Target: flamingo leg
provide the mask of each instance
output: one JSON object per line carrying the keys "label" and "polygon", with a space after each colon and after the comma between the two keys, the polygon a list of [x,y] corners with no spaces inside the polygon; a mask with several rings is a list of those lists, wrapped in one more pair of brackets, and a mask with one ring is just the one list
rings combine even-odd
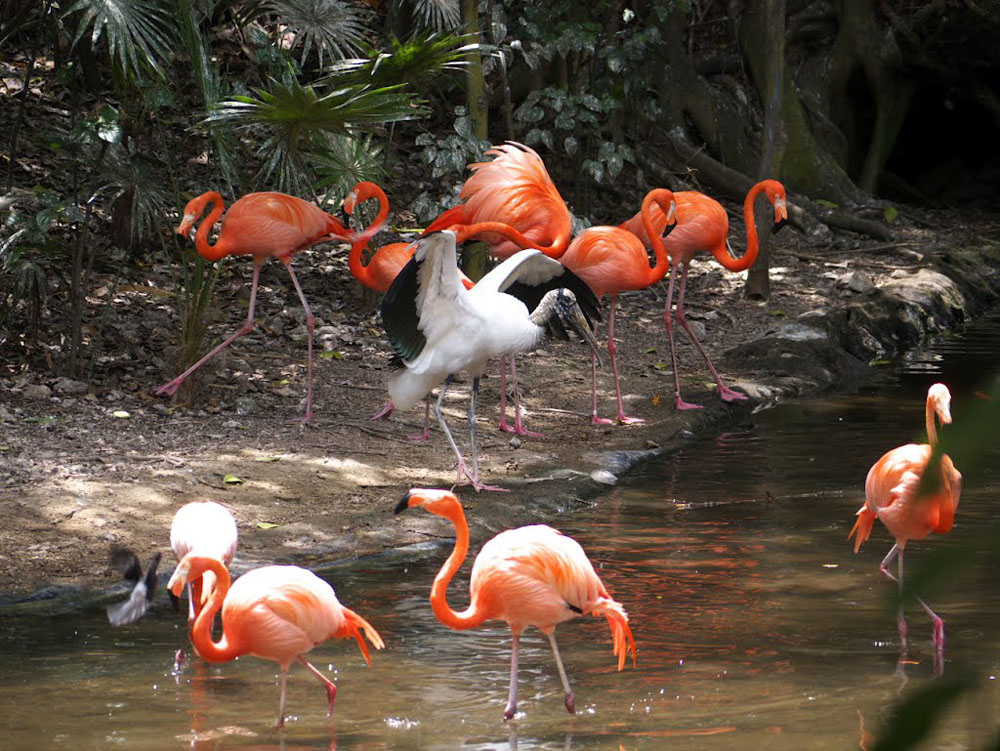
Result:
{"label": "flamingo leg", "polygon": [[672,306],[673,292],[678,265],[672,265],[667,294],[667,301],[664,311],[663,318],[668,337],[668,344],[672,363],[675,386],[675,408],[679,410],[702,409],[701,405],[686,402],[681,398],[680,389],[679,371],[674,339]]}
{"label": "flamingo leg", "polygon": [[596,395],[595,399],[595,413],[592,417],[592,424],[612,424],[616,422],[620,424],[644,423],[642,418],[627,417],[624,412],[617,361],[617,346],[614,339],[614,329],[617,295],[611,295],[610,301],[608,351],[611,359],[615,386],[618,413],[615,421],[605,418],[596,417]]}
{"label": "flamingo leg", "polygon": [[[880,565],[880,573],[897,582],[901,591],[903,587],[904,575],[903,571],[904,551],[897,543],[889,552]],[[944,644],[944,622],[919,596],[914,597],[933,622],[933,633],[932,642],[937,651],[942,651]],[[906,626],[903,616],[903,604],[901,600],[899,607],[898,618],[901,638],[905,640]],[[898,579],[888,571],[888,566],[896,555],[898,555]]]}
{"label": "flamingo leg", "polygon": [[508,701],[503,714],[505,721],[513,718],[517,710],[517,698],[518,688],[517,684],[520,644],[520,635],[513,632],[512,637],[511,658],[510,683],[508,697]]}
{"label": "flamingo leg", "polygon": [[[902,556],[902,551],[896,543],[881,562],[879,566],[880,573],[897,584],[902,590],[903,561]],[[907,625],[905,621],[902,599],[900,601],[897,614],[897,624],[903,654],[906,650],[907,632]],[[899,578],[893,575],[887,568],[898,554],[899,558]]]}
{"label": "flamingo leg", "polygon": [[592,415],[591,420],[592,424],[601,424],[597,414],[597,357],[596,353],[592,353]]}
{"label": "flamingo leg", "polygon": [[249,307],[247,318],[243,326],[228,338],[211,350],[203,357],[177,377],[155,390],[155,395],[174,395],[185,379],[189,376],[203,364],[215,356],[218,352],[227,347],[233,342],[250,332],[254,327],[254,316],[257,290],[261,265],[255,261],[252,279]]}
{"label": "flamingo leg", "polygon": [[723,401],[730,402],[736,400],[744,400],[748,398],[745,394],[736,391],[726,386],[721,378],[703,347],[694,334],[689,325],[684,314],[684,300],[688,268],[685,264],[682,273],[677,305],[674,313],[678,321],[705,360],[716,383],[718,392]]}
{"label": "flamingo leg", "polygon": [[565,694],[565,705],[568,712],[574,715],[575,711],[575,696],[570,686],[567,674],[559,652],[554,633],[554,631],[547,634],[555,659],[560,678]]}
{"label": "flamingo leg", "polygon": [[332,716],[333,709],[337,691],[337,687],[316,668],[302,656],[300,654],[297,659],[302,664],[319,679],[327,690],[329,706],[328,707],[328,716]]}
{"label": "flamingo leg", "polygon": [[313,372],[312,364],[313,360],[313,339],[315,324],[315,318],[290,263],[286,262],[286,267],[302,304],[306,318],[306,324],[308,336],[307,343],[308,358],[307,365],[307,386],[306,413],[302,420],[304,423],[313,417],[312,406]]}
{"label": "flamingo leg", "polygon": [[280,677],[280,687],[279,710],[277,725],[277,729],[282,729],[284,725],[285,716],[284,712],[286,699],[286,690],[288,674],[288,669],[282,669]]}
{"label": "flamingo leg", "polygon": [[425,397],[425,409],[423,429],[421,433],[407,435],[407,438],[412,441],[419,442],[428,440],[430,435],[429,427],[430,405],[430,396]]}
{"label": "flamingo leg", "polygon": [[531,431],[524,428],[522,421],[522,415],[516,371],[516,356],[511,354],[510,359],[511,380],[513,388],[515,425],[512,427],[507,424],[505,419],[506,397],[505,377],[506,373],[505,365],[506,357],[501,357],[501,413],[500,430],[528,437],[545,437],[542,433]]}

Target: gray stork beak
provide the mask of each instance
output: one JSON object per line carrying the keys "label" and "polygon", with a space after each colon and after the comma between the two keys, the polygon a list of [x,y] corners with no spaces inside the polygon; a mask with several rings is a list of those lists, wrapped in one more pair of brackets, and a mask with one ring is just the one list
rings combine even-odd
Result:
{"label": "gray stork beak", "polygon": [[564,289],[560,302],[566,303],[557,306],[558,315],[564,327],[572,330],[582,337],[592,350],[600,367],[604,366],[598,350],[598,345],[591,328],[572,292]]}

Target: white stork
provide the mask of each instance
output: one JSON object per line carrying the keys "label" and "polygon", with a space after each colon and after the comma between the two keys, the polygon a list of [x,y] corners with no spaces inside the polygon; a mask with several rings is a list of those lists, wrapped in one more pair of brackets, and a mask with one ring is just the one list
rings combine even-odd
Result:
{"label": "white stork", "polygon": [[[456,233],[447,230],[420,237],[413,257],[396,278],[381,306],[382,322],[395,353],[394,363],[402,368],[390,376],[388,387],[393,407],[404,409],[414,406],[437,386],[443,383],[435,408],[436,417],[457,457],[457,483],[467,478],[477,491],[499,489],[479,482],[475,430],[476,397],[480,379],[489,359],[535,349],[548,332],[567,340],[570,329],[584,338],[596,355],[596,344],[589,321],[600,317],[598,300],[584,282],[566,267],[537,250],[522,250],[500,263],[468,291],[461,282],[456,253]],[[452,374],[466,370],[474,377],[469,409],[471,472],[440,411]]]}

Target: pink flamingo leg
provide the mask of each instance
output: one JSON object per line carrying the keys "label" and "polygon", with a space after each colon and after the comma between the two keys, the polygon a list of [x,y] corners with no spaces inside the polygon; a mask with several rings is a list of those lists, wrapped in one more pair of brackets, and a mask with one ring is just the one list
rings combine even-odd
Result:
{"label": "pink flamingo leg", "polygon": [[612,424],[616,422],[620,424],[631,424],[645,422],[642,418],[627,417],[624,412],[617,362],[617,346],[614,339],[614,329],[617,294],[610,296],[609,332],[608,337],[608,351],[611,358],[616,394],[618,413],[615,421],[605,418],[596,417],[596,380],[595,384],[595,397],[594,412],[591,422],[595,424]]}
{"label": "pink flamingo leg", "polygon": [[408,439],[415,442],[422,442],[428,440],[430,435],[429,423],[430,407],[430,398],[429,396],[425,398],[425,406],[424,425],[421,433],[407,435]]}
{"label": "pink flamingo leg", "polygon": [[[896,543],[880,564],[879,571],[890,580],[897,582],[901,591],[903,586],[904,572],[903,562],[904,558],[904,551]],[[921,598],[915,597],[917,601],[932,620],[933,628],[932,642],[938,652],[943,651],[944,643],[944,622]],[[905,641],[907,629],[903,614],[903,605],[901,601],[898,613],[898,624],[901,640]],[[898,579],[889,572],[888,567],[893,558],[898,556],[898,569],[899,575]]]}
{"label": "pink flamingo leg", "polygon": [[511,354],[510,359],[511,378],[514,396],[514,408],[515,424],[512,428],[505,420],[506,404],[506,357],[501,357],[501,413],[499,430],[527,437],[545,437],[542,433],[533,432],[523,427],[516,372],[516,357]]}
{"label": "pink flamingo leg", "polygon": [[301,655],[297,659],[318,678],[327,690],[328,698],[328,716],[332,716],[337,690],[337,686],[329,680],[316,668]]}
{"label": "pink flamingo leg", "polygon": [[381,410],[368,419],[371,421],[387,419],[391,415],[395,408],[395,406],[391,399],[386,402],[386,403]]}
{"label": "pink flamingo leg", "polygon": [[747,400],[747,396],[726,386],[721,378],[703,347],[694,334],[685,318],[683,309],[688,267],[685,263],[682,273],[677,305],[675,311],[675,316],[705,360],[716,383],[718,392],[723,401],[730,402],[737,400]]}
{"label": "pink flamingo leg", "polygon": [[288,670],[286,669],[281,670],[280,683],[279,714],[276,728],[281,729],[284,727],[285,713],[284,713],[286,698],[286,690],[288,674]]}
{"label": "pink flamingo leg", "polygon": [[567,674],[560,655],[553,631],[547,634],[556,662],[557,667],[560,678],[565,694],[565,705],[568,712],[575,715],[575,696],[570,686]]}
{"label": "pink flamingo leg", "polygon": [[519,660],[520,638],[519,633],[513,633],[512,638],[511,657],[510,684],[509,688],[508,701],[503,714],[505,720],[512,719],[516,713],[517,709],[517,696],[518,692],[517,681]]}
{"label": "pink flamingo leg", "polygon": [[668,284],[667,300],[663,316],[664,323],[668,334],[668,342],[672,363],[675,386],[675,406],[677,410],[702,409],[701,405],[686,402],[681,398],[678,362],[676,354],[673,329],[673,316],[671,312],[672,308],[673,292],[677,269],[676,264],[671,267],[670,280]]}
{"label": "pink flamingo leg", "polygon": [[176,378],[161,386],[155,391],[155,395],[173,395],[187,377],[222,350],[238,339],[250,332],[254,327],[254,316],[257,290],[261,264],[255,261],[252,280],[248,315],[245,324],[228,338],[211,350],[199,360]]}
{"label": "pink flamingo leg", "polygon": [[306,318],[306,324],[308,336],[307,343],[308,358],[307,371],[307,385],[306,413],[301,422],[306,422],[313,417],[312,406],[313,374],[312,364],[313,358],[313,339],[315,323],[315,318],[308,303],[290,263],[286,262],[286,267],[303,306]]}

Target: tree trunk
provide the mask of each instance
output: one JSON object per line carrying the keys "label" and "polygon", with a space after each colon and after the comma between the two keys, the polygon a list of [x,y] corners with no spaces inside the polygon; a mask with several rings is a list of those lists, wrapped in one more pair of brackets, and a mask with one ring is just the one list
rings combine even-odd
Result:
{"label": "tree trunk", "polygon": [[[477,50],[467,54],[466,81],[466,97],[468,113],[472,123],[475,136],[480,140],[489,140],[488,127],[488,101],[481,57]],[[478,0],[461,0],[461,9],[462,23],[466,34],[471,36],[470,41],[482,45],[481,25],[478,10]]]}
{"label": "tree trunk", "polygon": [[[766,86],[759,86],[763,93],[764,118],[758,179],[775,178],[781,175],[786,139],[781,115],[783,90],[782,81],[785,65],[785,0],[762,0],[762,7],[747,12],[760,12],[763,16],[763,81],[768,82]],[[758,228],[759,250],[758,258],[749,271],[744,290],[745,297],[764,299],[769,298],[769,250],[771,236],[767,214],[769,207],[766,201],[758,201],[754,211],[755,221]]]}

